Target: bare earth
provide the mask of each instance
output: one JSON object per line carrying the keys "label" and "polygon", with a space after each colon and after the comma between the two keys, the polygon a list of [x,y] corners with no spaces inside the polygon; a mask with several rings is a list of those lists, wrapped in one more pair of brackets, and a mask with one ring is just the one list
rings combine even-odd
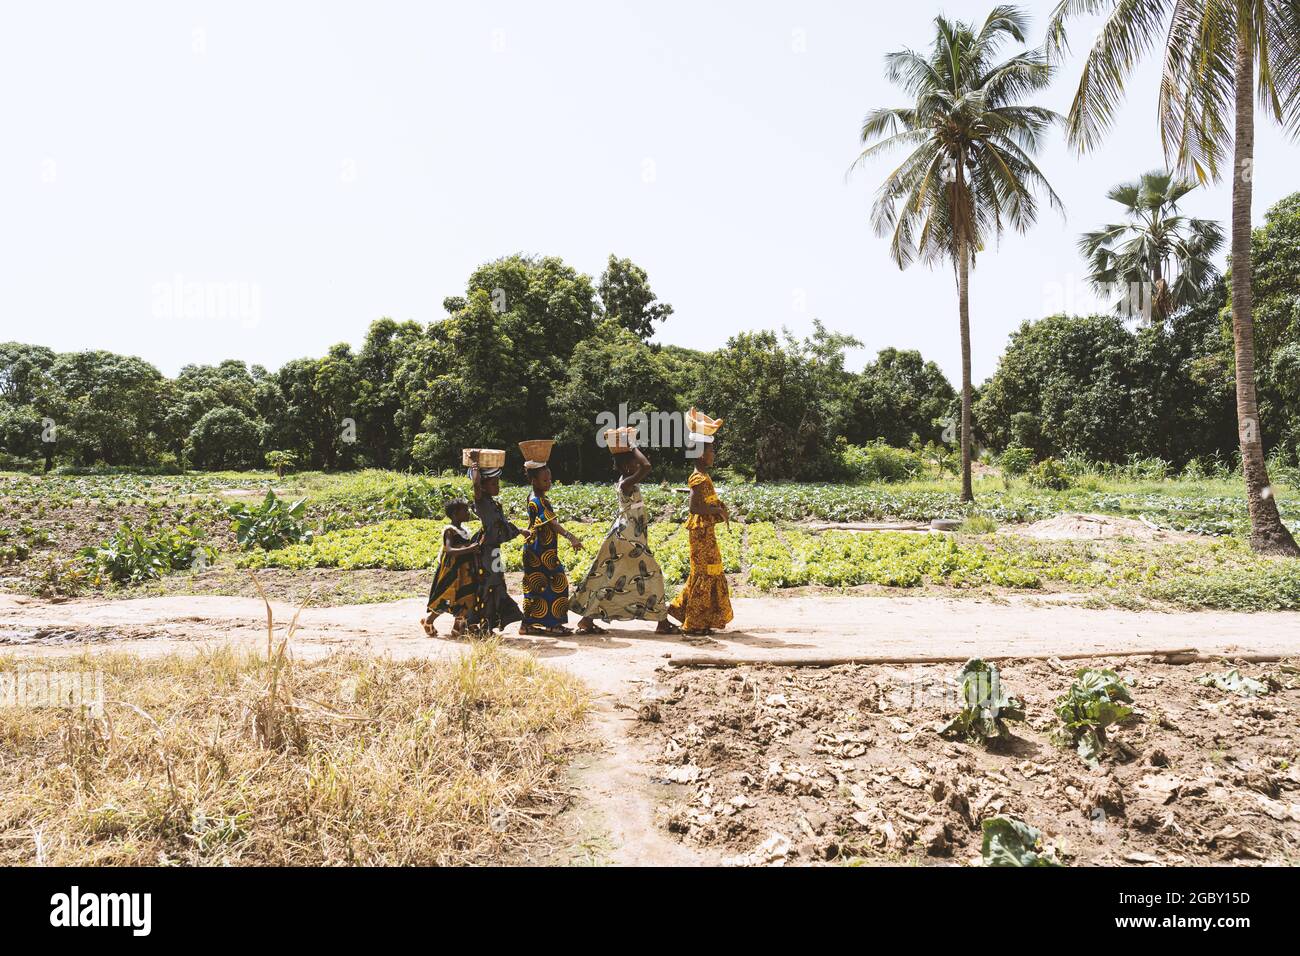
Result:
{"label": "bare earth", "polygon": [[[975,657],[1095,653],[1098,658],[1129,650],[1195,648],[1204,653],[1300,656],[1300,614],[1157,613],[1043,604],[1030,598],[991,602],[966,599],[819,596],[810,598],[736,598],[736,619],[729,630],[709,640],[656,636],[649,625],[611,625],[609,636],[555,639],[508,636],[507,644],[581,677],[599,696],[594,723],[607,745],[575,768],[575,803],[565,822],[575,848],[569,857],[543,861],[642,864],[717,863],[737,848],[683,837],[680,823],[663,822],[663,808],[682,799],[683,784],[663,779],[663,734],[644,720],[644,705],[663,687],[698,673],[663,669],[669,658],[708,655],[762,661],[843,656]],[[210,596],[54,602],[0,593],[0,652],[26,657],[55,657],[107,650],[156,655],[219,641],[265,647],[265,607],[256,599]],[[424,638],[417,624],[423,601],[415,599],[387,603],[304,609],[295,638],[297,655],[317,655],[343,645],[399,656],[460,654],[463,642]],[[274,607],[277,626],[284,627],[296,609],[283,603]],[[662,731],[684,733],[690,728],[665,721]]]}

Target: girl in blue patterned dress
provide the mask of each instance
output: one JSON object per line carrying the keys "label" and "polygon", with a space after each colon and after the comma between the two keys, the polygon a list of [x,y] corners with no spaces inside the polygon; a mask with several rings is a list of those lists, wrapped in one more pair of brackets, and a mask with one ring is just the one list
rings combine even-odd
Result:
{"label": "girl in blue patterned dress", "polygon": [[552,482],[550,469],[543,463],[525,469],[533,489],[528,502],[529,520],[528,535],[523,551],[524,591],[524,619],[520,629],[521,634],[561,636],[572,632],[567,626],[569,608],[569,584],[565,567],[560,563],[558,553],[558,537],[564,536],[577,551],[584,546],[579,538],[561,526],[546,496]]}

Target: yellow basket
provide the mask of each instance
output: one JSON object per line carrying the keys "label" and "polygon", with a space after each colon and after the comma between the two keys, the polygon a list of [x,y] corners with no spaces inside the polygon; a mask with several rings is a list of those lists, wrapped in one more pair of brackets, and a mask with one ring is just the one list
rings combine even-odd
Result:
{"label": "yellow basket", "polygon": [[465,448],[463,452],[462,462],[465,467],[472,467],[474,463],[470,455],[477,450],[479,456],[478,465],[484,468],[499,468],[505,465],[505,451],[497,449],[475,449]]}
{"label": "yellow basket", "polygon": [[695,433],[707,436],[713,436],[723,424],[724,420],[720,418],[716,420],[692,407],[687,414],[686,419],[689,430]]}

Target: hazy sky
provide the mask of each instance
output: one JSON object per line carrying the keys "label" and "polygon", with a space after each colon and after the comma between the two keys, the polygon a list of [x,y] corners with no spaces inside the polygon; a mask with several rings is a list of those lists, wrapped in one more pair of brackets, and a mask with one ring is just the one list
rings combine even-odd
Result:
{"label": "hazy sky", "polygon": [[[555,255],[595,277],[612,251],[646,267],[656,292],[677,309],[658,340],[708,349],[741,329],[781,326],[807,333],[814,316],[865,341],[854,367],[885,345],[916,348],[957,376],[956,295],[951,273],[916,267],[900,273],[868,225],[868,207],[889,163],[881,160],[846,179],[865,111],[904,100],[882,77],[882,56],[891,49],[928,46],[935,13],[982,20],[993,0],[934,2],[495,2],[167,2],[8,3],[0,17],[0,128],[0,335],[68,350],[94,347],[141,355],[172,375],[183,363],[238,358],[271,366],[361,337],[374,317],[432,321],[477,264],[514,251]],[[1067,206],[1068,221],[1047,210],[1029,236],[1012,235],[980,259],[971,287],[976,381],[990,374],[1010,332],[1025,319],[1094,305],[1082,284],[1075,237],[1113,217],[1105,190],[1162,162],[1155,123],[1157,63],[1151,58],[1131,85],[1128,103],[1105,151],[1079,160],[1055,141],[1040,161]],[[1262,122],[1258,131],[1255,217],[1295,187],[1296,145]],[[1184,211],[1227,221],[1227,185],[1194,192]],[[1042,102],[1065,110],[1079,71],[1076,57]],[[1053,3],[1034,0],[1035,40]],[[1079,24],[1076,53],[1088,44],[1095,24]]]}

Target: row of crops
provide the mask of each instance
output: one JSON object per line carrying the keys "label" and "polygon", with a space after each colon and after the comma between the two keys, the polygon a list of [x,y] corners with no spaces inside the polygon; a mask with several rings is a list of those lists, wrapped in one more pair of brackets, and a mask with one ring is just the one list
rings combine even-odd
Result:
{"label": "row of crops", "polygon": [[[813,532],[797,526],[755,522],[719,526],[718,535],[726,571],[750,586],[765,591],[813,585],[840,588],[869,585],[906,589],[930,585],[960,588],[990,587],[1033,590],[1053,585],[1058,589],[1130,589],[1146,596],[1185,605],[1288,609],[1300,607],[1300,564],[1259,560],[1239,541],[1149,546],[1027,541],[1011,537],[894,533]],[[278,550],[250,552],[239,559],[246,567],[319,568],[414,570],[432,568],[437,561],[444,522],[409,518],[325,533],[313,541]],[[688,540],[682,524],[661,521],[650,527],[650,544],[670,584],[681,584],[689,570]],[[575,577],[585,572],[606,530],[604,524],[569,524],[584,544],[584,555],[561,541],[561,558]],[[521,548],[518,540],[503,550],[508,570],[521,570]]]}

